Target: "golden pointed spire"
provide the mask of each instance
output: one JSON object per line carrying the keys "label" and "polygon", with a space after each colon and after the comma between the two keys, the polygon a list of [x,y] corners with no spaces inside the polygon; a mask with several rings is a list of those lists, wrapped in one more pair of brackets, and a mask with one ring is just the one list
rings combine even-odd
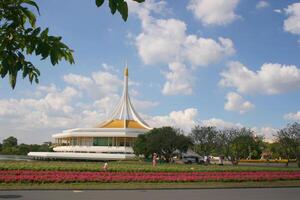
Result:
{"label": "golden pointed spire", "polygon": [[127,76],[128,78],[128,70],[127,61],[126,59],[126,63],[124,71],[124,76]]}

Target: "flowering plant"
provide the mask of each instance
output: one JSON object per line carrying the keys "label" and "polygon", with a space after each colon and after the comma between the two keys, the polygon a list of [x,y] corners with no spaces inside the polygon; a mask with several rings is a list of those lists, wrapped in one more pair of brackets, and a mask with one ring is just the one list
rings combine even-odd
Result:
{"label": "flowering plant", "polygon": [[23,170],[0,170],[0,182],[8,183],[15,182],[49,183],[60,183],[83,182],[199,182],[212,181],[225,182],[229,181],[233,182],[252,181],[264,181],[287,180],[300,180],[300,171],[284,171],[278,172],[274,171],[244,172],[89,172],[55,171],[45,171]]}

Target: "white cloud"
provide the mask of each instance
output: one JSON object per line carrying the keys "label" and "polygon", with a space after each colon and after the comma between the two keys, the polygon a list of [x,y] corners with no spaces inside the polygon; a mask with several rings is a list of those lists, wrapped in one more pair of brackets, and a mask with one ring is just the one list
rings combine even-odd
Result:
{"label": "white cloud", "polygon": [[217,62],[224,57],[235,53],[233,42],[229,39],[220,37],[217,41],[210,38],[204,38],[186,34],[186,24],[182,21],[174,19],[160,19],[156,20],[151,20],[147,26],[143,28],[143,32],[138,35],[136,39],[136,45],[139,54],[145,64],[166,63],[176,62],[176,61],[189,63],[194,66],[205,66],[209,64]]}
{"label": "white cloud", "polygon": [[208,38],[204,38],[198,37],[195,35],[190,35],[188,36],[187,36],[185,41],[183,54],[188,62],[194,66],[206,66],[212,63],[214,63],[218,61],[223,57],[233,55],[235,52],[234,45],[231,39],[219,37],[218,41]]}
{"label": "white cloud", "polygon": [[274,9],[273,11],[280,14],[281,12],[282,14],[282,10],[280,9]]}
{"label": "white cloud", "polygon": [[88,95],[98,99],[103,97],[114,93],[118,93],[121,89],[123,84],[122,80],[119,79],[117,75],[107,71],[103,71],[99,70],[101,71],[93,72],[90,77],[85,76],[76,74],[68,74],[63,77],[64,81],[67,83],[76,87],[83,92],[87,93]]}
{"label": "white cloud", "polygon": [[[205,126],[213,126],[218,129],[235,128],[240,128],[244,127],[242,124],[225,121],[221,119],[217,118],[212,118],[205,120],[200,120],[198,114],[198,109],[194,108],[188,108],[188,109],[177,111],[173,111],[169,113],[171,114],[166,115],[156,116],[150,117],[152,116],[143,116],[146,120],[152,127],[173,126],[181,129],[185,131],[185,134],[189,134],[191,129],[196,125]],[[277,132],[277,129],[270,127],[263,127],[259,128],[255,127],[250,128],[258,135],[263,136],[265,140],[270,142],[274,140],[274,136]]]}
{"label": "white cloud", "polygon": [[273,11],[280,14],[282,13],[282,10],[280,9],[274,9]]}
{"label": "white cloud", "polygon": [[[245,127],[245,126],[239,123],[234,123],[225,121],[221,119],[213,118],[210,119],[201,121],[201,125],[206,126],[213,126],[218,128],[216,129],[238,128],[242,128]],[[275,138],[274,136],[275,136],[278,130],[278,129],[272,127],[266,126],[264,127],[259,128],[257,127],[250,127],[252,128],[250,129],[254,131],[255,135],[259,136],[263,136],[265,142],[273,142]]]}
{"label": "white cloud", "polygon": [[[68,86],[64,89],[60,89],[53,85],[47,86],[39,86],[40,98],[16,99],[0,99],[0,106],[2,109],[0,111],[1,140],[12,135],[18,138],[21,142],[32,143],[39,143],[43,141],[51,140],[51,135],[64,129],[80,127],[92,127],[106,118],[111,112],[119,100],[120,96],[116,93],[90,102],[81,102],[80,95],[81,91]],[[196,108],[188,108],[184,110],[172,111],[168,115],[148,116],[142,115],[147,122],[153,127],[172,126],[183,129],[188,134],[191,128],[198,124],[205,126],[214,126],[221,128],[242,127],[242,124],[227,122],[221,119],[213,118],[206,120],[199,120],[198,111]],[[133,103],[137,110],[145,110],[156,106],[160,103],[149,101],[133,99]],[[86,95],[85,98],[90,99]]]}
{"label": "white cloud", "polygon": [[259,136],[262,136],[264,139],[264,141],[269,142],[274,142],[275,138],[276,133],[277,135],[278,129],[272,127],[266,126],[267,127],[256,128],[258,127],[254,127],[251,129],[255,131],[254,132]]}
{"label": "white cloud", "polygon": [[57,91],[57,88],[55,84],[50,84],[50,86],[46,86],[40,85],[37,86],[37,91],[36,91],[40,96],[40,94],[45,92],[46,93],[52,93]]}
{"label": "white cloud", "polygon": [[156,107],[159,105],[159,102],[155,101],[140,100],[134,99],[133,98],[132,102],[137,111],[141,111]]}
{"label": "white cloud", "polygon": [[63,77],[65,82],[71,85],[73,85],[78,87],[82,89],[88,88],[89,87],[93,84],[93,80],[91,78],[76,74],[69,73],[71,74],[66,75]]}
{"label": "white cloud", "polygon": [[129,93],[131,97],[132,96],[138,96],[139,94],[139,92],[138,91],[134,89],[130,89]]}
{"label": "white cloud", "polygon": [[111,94],[109,95],[104,97],[96,100],[93,102],[92,106],[85,110],[96,110],[101,113],[105,114],[105,116],[108,116],[115,108],[118,103],[120,99],[120,96],[117,94]]}
{"label": "white cloud", "polygon": [[143,32],[138,35],[136,39],[136,46],[141,57],[144,63],[148,64],[161,63],[167,63],[180,56],[181,47],[185,39],[186,35],[185,36],[186,27],[185,23],[179,20],[173,19],[166,20],[156,20],[152,21],[144,28]]}
{"label": "white cloud", "polygon": [[129,8],[129,12],[132,13],[137,14],[140,19],[141,19],[143,28],[144,27],[147,26],[150,20],[151,21],[152,20],[152,16],[149,14],[154,13],[159,14],[168,13],[169,11],[166,7],[166,2],[162,0],[160,1],[152,0],[148,0],[141,4],[131,0],[127,2]]}
{"label": "white cloud", "polygon": [[261,9],[269,7],[271,5],[266,1],[260,1],[256,4],[256,8],[259,9]]}
{"label": "white cloud", "polygon": [[190,133],[189,132],[195,125],[206,126],[213,126],[219,128],[217,129],[232,128],[242,128],[243,126],[242,124],[225,121],[221,119],[217,118],[212,118],[205,120],[200,120],[199,117],[199,113],[197,108],[188,108],[184,110],[174,111],[170,112],[168,115],[154,116],[143,116],[149,124],[153,127],[172,126],[183,129],[186,133]]}
{"label": "white cloud", "polygon": [[230,23],[240,17],[235,13],[235,10],[239,2],[239,0],[190,0],[187,9],[191,11],[196,19],[200,20],[202,24],[207,25],[225,25]]}
{"label": "white cloud", "polygon": [[241,128],[242,126],[241,124],[237,123],[228,122],[221,119],[215,118],[210,118],[212,119],[204,120],[201,121],[201,125],[206,126],[213,126],[219,128],[217,129],[232,128]]}
{"label": "white cloud", "polygon": [[70,117],[76,112],[72,104],[73,99],[76,99],[79,95],[78,91],[70,87],[66,87],[65,89],[61,90],[52,85],[50,87],[40,86],[38,90],[42,88],[41,94],[42,98],[2,99],[0,101],[0,108],[1,106],[0,115],[1,139],[13,135],[22,141],[39,142],[49,140],[48,136],[59,128],[66,128],[71,125],[75,126],[77,121]]}
{"label": "white cloud", "polygon": [[[102,63],[101,65],[104,70],[107,71],[114,73],[119,73],[120,72],[119,69],[115,68],[115,66],[105,63]],[[126,64],[127,63],[124,63],[124,68]]]}
{"label": "white cloud", "polygon": [[123,83],[123,81],[119,79],[117,75],[107,72],[100,71],[92,73],[92,76],[95,83],[99,88],[99,90],[103,92],[105,94],[118,92],[121,87],[122,87]]}
{"label": "white cloud", "polygon": [[254,108],[254,106],[251,102],[247,101],[244,100],[242,96],[234,92],[231,92],[226,95],[226,97],[227,101],[224,106],[225,110],[232,111],[236,111],[242,114]]}
{"label": "white cloud", "polygon": [[288,8],[284,9],[285,13],[289,16],[288,17],[284,22],[284,30],[293,34],[300,35],[300,3],[296,3],[289,5]]}
{"label": "white cloud", "polygon": [[221,75],[222,79],[220,80],[219,84],[224,87],[232,87],[236,88],[238,92],[249,94],[257,93],[271,95],[287,92],[292,90],[296,90],[300,89],[300,69],[293,65],[285,65],[269,63],[264,63],[258,71],[252,71],[245,66],[239,62],[230,62],[228,65],[228,69],[222,72]]}
{"label": "white cloud", "polygon": [[150,126],[154,127],[171,126],[172,126],[183,129],[187,134],[193,126],[194,127],[197,123],[198,117],[198,110],[195,108],[187,108],[187,109],[179,111],[173,111],[168,114],[169,115],[155,116],[154,117],[146,116],[147,123],[148,121],[150,125]]}
{"label": "white cloud", "polygon": [[162,93],[166,95],[175,95],[173,94],[187,95],[192,94],[193,90],[194,78],[192,74],[186,67],[184,64],[176,62],[177,63],[173,63],[169,64],[169,69],[170,71],[165,73],[165,76],[167,80],[163,88]]}
{"label": "white cloud", "polygon": [[[44,97],[39,99],[27,98],[29,99],[0,99],[0,106],[1,108],[0,113],[0,117],[11,116],[21,116],[26,117],[26,115],[30,116],[31,112],[46,112],[50,114],[55,112],[61,115],[65,115],[71,113],[74,109],[68,104],[78,95],[78,91],[71,87],[67,87],[63,90],[59,90],[57,89],[52,92],[46,93]],[[32,125],[32,123],[28,123],[28,125]]]}
{"label": "white cloud", "polygon": [[299,111],[295,113],[289,113],[284,115],[284,119],[290,121],[296,121],[300,122],[300,111]]}
{"label": "white cloud", "polygon": [[[67,74],[63,78],[67,85],[62,90],[53,84],[47,86],[39,85],[34,93],[34,97],[30,98],[14,99],[0,99],[0,125],[1,129],[0,140],[11,135],[13,135],[23,142],[31,143],[35,142],[39,143],[43,141],[51,140],[51,135],[66,129],[80,127],[93,127],[107,117],[115,107],[120,99],[120,94],[122,86],[122,81],[115,72],[101,71],[102,70],[90,74],[90,76],[85,76],[78,74]],[[157,106],[159,103],[154,101],[140,100],[135,96],[132,101],[136,110],[141,111]],[[130,85],[137,87],[138,83],[130,81]],[[137,90],[134,94],[138,95]]]}
{"label": "white cloud", "polygon": [[[129,3],[129,9],[133,13],[137,14],[142,23],[142,29],[141,33],[137,35],[134,42],[142,61],[146,64],[169,64],[169,70],[172,63],[181,63],[185,65],[187,70],[190,68],[195,69],[200,66],[206,66],[210,64],[215,63],[228,56],[233,55],[235,52],[233,41],[229,39],[220,37],[218,39],[206,38],[187,33],[187,26],[185,22],[174,18],[159,19],[152,16],[153,13],[163,14],[166,10],[165,5],[166,5],[165,1],[156,1],[148,1],[142,4],[138,4],[134,2]],[[190,83],[172,84],[174,81],[174,77],[172,83],[168,79],[162,92],[165,94],[178,94],[178,85],[188,87],[186,94],[191,94]],[[167,73],[169,74],[173,74],[172,70]],[[182,81],[180,80],[176,80],[177,83]],[[172,88],[176,85],[175,89]]]}

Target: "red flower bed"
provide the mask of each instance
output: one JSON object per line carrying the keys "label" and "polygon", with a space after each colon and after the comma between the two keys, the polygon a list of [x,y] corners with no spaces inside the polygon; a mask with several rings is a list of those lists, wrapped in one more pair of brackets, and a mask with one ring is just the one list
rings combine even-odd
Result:
{"label": "red flower bed", "polygon": [[0,173],[0,182],[10,183],[11,182],[23,182],[46,183],[58,183],[81,182],[189,182],[212,181],[233,181],[237,182],[246,181],[263,181],[286,180],[295,180],[300,179],[300,171],[290,172],[258,171],[260,172],[89,172],[55,171],[44,171],[22,170],[2,170]]}

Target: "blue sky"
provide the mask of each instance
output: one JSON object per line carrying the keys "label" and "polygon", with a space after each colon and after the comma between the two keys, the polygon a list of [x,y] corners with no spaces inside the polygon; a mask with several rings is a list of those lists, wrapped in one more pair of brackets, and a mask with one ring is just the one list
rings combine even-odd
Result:
{"label": "blue sky", "polygon": [[92,126],[104,119],[117,102],[122,88],[122,73],[126,59],[129,67],[131,94],[137,109],[151,126],[173,125],[182,128],[188,133],[190,128],[196,124],[222,127],[247,126],[268,139],[280,128],[293,121],[300,121],[300,59],[300,2],[289,0],[282,1],[230,0],[194,0],[184,1],[178,0],[170,1],[148,0],[139,6],[129,0],[130,15],[127,22],[123,22],[118,13],[112,16],[107,5],[97,8],[93,1],[69,0],[62,1],[56,0],[47,1],[37,0],[41,14],[36,23],[44,28],[49,27],[51,34],[62,36],[65,43],[74,50],[75,66],[62,61],[58,66],[51,66],[49,60],[41,61],[36,57],[31,57],[32,62],[41,70],[40,85],[29,84],[27,80],[18,79],[16,89],[12,91],[6,78],[0,81],[0,140],[12,134],[22,142],[37,143],[51,140],[51,134],[70,128]]}

